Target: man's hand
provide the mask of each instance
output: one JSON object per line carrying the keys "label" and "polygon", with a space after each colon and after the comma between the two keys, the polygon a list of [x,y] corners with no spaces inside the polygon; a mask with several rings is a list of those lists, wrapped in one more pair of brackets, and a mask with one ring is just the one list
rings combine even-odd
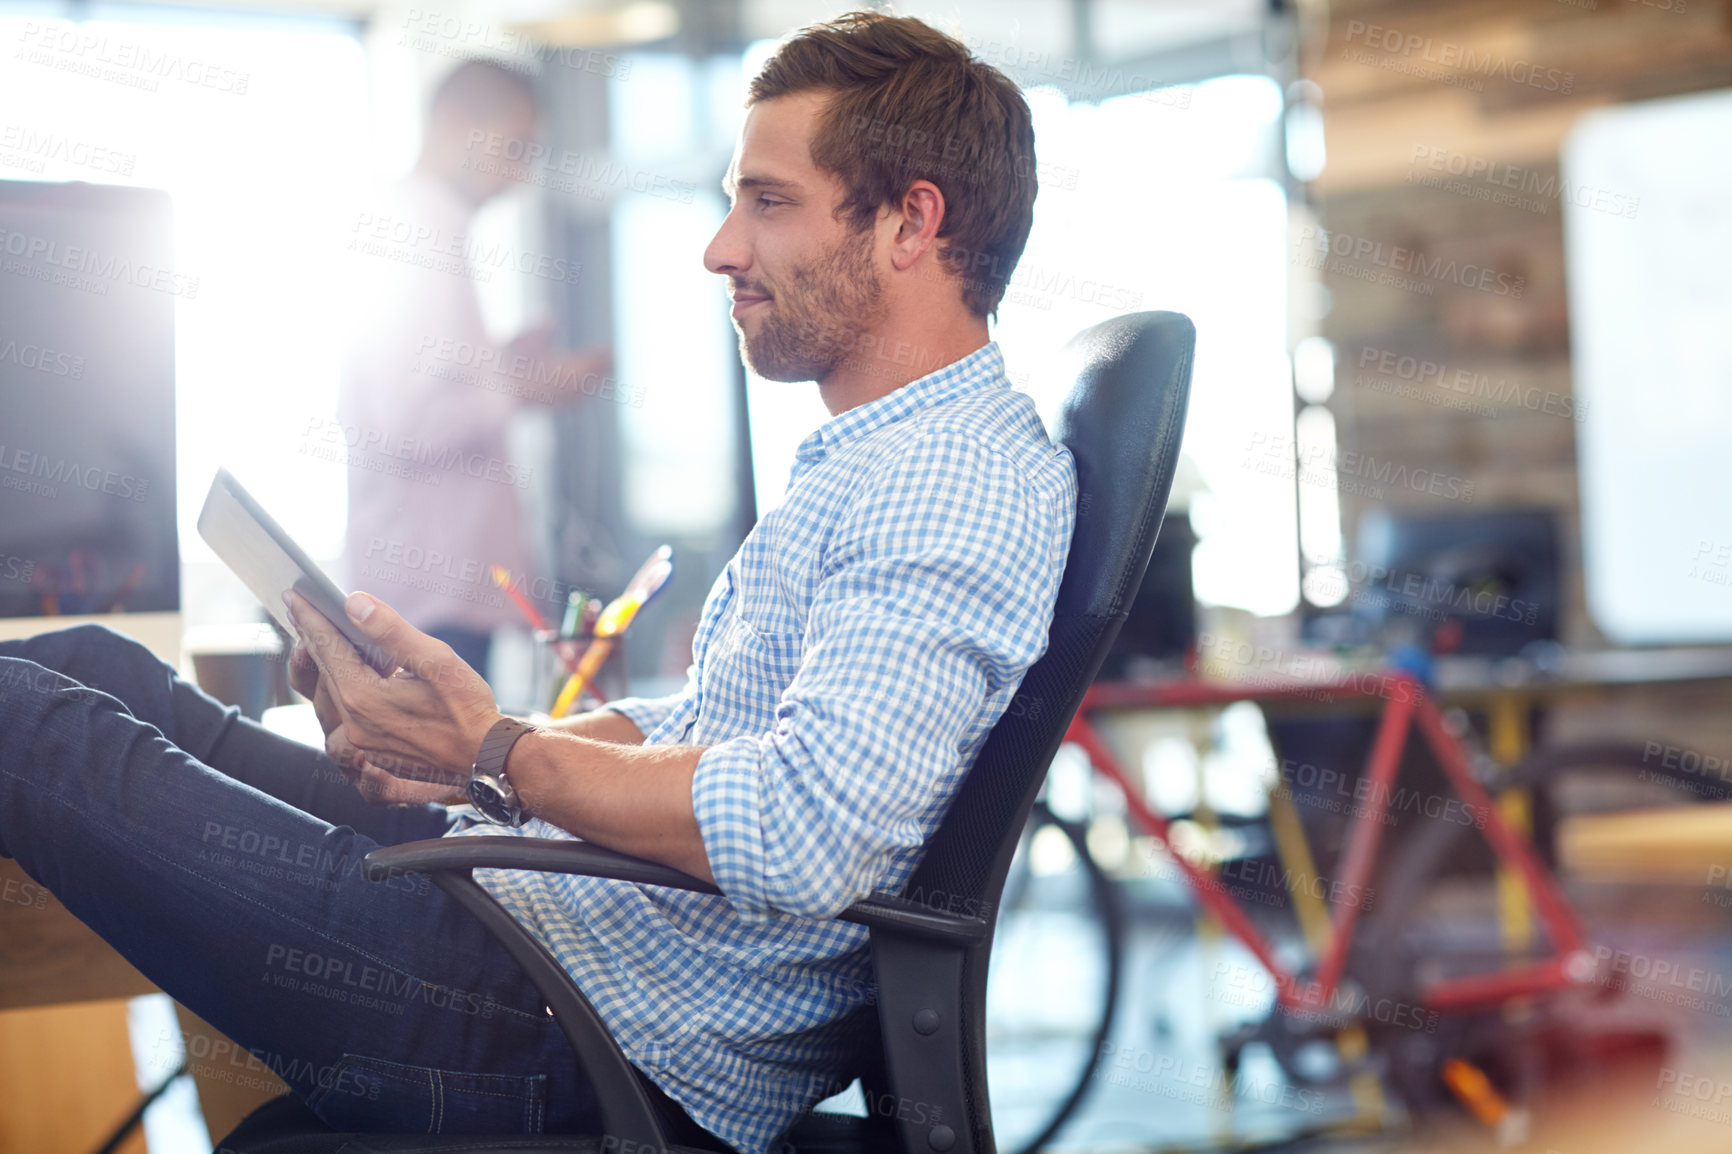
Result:
{"label": "man's hand", "polygon": [[555,346],[556,326],[551,318],[543,318],[501,347],[502,363],[497,370],[507,391],[512,395],[540,404],[553,406],[572,404],[601,395],[614,396],[618,384],[612,380],[613,351],[610,345],[598,345],[574,351],[558,351]]}
{"label": "man's hand", "polygon": [[400,778],[373,764],[349,741],[335,703],[322,682],[317,666],[307,648],[297,641],[291,651],[288,668],[290,684],[296,692],[311,700],[326,738],[326,752],[364,799],[375,804],[398,804],[459,803],[467,799],[448,785]]}
{"label": "man's hand", "polygon": [[[327,730],[327,747],[334,758],[346,759],[363,794],[384,801],[436,801],[466,780],[485,734],[500,716],[484,680],[456,658],[450,647],[409,627],[394,611],[364,593],[351,594],[346,609],[361,631],[402,667],[392,677],[379,676],[324,616],[293,594],[285,597],[305,655],[291,658],[291,677],[298,691],[311,694]],[[510,777],[529,812],[585,839],[714,880],[692,802],[693,777],[704,746],[645,746],[634,722],[611,711],[599,711],[568,727],[597,737],[540,727],[513,746]]]}
{"label": "man's hand", "polygon": [[376,765],[358,752],[354,750],[354,760],[347,764],[339,762],[346,779],[352,783],[365,801],[375,804],[388,805],[465,804],[468,799],[464,790],[451,784],[405,779]]}
{"label": "man's hand", "polygon": [[553,380],[554,396],[550,404],[570,404],[605,395],[617,400],[617,383],[612,380],[614,360],[611,346],[599,345],[563,354],[558,361],[558,371]]}
{"label": "man's hand", "polygon": [[506,365],[522,359],[533,362],[544,360],[552,351],[557,329],[555,321],[550,317],[542,317],[506,343],[503,350]]}
{"label": "man's hand", "polygon": [[613,354],[610,346],[596,346],[582,350],[555,354],[538,361],[534,380],[512,375],[503,386],[510,394],[532,403],[550,406],[574,405],[594,398],[622,400],[619,383],[612,378]]}
{"label": "man's hand", "polygon": [[369,800],[404,803],[447,800],[466,780],[485,733],[500,716],[486,683],[443,643],[413,629],[389,607],[366,594],[352,594],[346,606],[352,621],[402,667],[386,678],[367,666],[345,637],[303,599],[292,593],[284,595],[300,639],[290,661],[290,680],[296,691],[311,698],[327,737],[327,751]]}

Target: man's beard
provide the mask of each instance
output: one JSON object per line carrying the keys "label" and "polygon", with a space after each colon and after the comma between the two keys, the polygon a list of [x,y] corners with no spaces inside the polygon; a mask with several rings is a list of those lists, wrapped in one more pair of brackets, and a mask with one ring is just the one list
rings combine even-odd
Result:
{"label": "man's beard", "polygon": [[871,263],[873,232],[869,227],[843,239],[812,263],[796,266],[764,310],[755,335],[748,337],[744,325],[738,325],[742,358],[763,379],[788,382],[823,379],[856,349],[861,333],[879,323],[884,316],[883,285]]}

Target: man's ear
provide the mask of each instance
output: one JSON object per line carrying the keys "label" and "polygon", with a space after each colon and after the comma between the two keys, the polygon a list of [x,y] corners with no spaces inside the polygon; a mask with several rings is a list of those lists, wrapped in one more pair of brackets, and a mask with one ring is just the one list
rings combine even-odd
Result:
{"label": "man's ear", "polygon": [[898,205],[899,219],[890,254],[893,267],[903,272],[913,266],[936,241],[945,210],[944,196],[935,184],[926,180],[917,180],[910,185]]}

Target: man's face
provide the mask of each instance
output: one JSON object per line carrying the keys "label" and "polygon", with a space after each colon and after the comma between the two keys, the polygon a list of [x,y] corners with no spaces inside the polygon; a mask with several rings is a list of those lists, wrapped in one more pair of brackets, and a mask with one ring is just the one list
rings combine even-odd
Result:
{"label": "man's face", "polygon": [[464,199],[476,207],[520,185],[533,174],[523,159],[537,135],[538,121],[536,106],[525,100],[514,100],[488,114],[454,107],[435,110],[429,131],[440,139],[435,151],[440,158],[447,179]]}
{"label": "man's face", "polygon": [[[538,114],[534,105],[526,101],[514,101],[506,108],[475,127],[486,135],[482,145],[471,149],[475,169],[478,175],[480,200],[486,201],[509,190],[530,178],[529,166],[522,161],[510,160],[511,155],[523,156],[529,152],[527,146],[535,142],[538,130]],[[487,151],[495,134],[506,143],[492,149],[492,155]],[[473,133],[465,133],[466,144],[474,140]]]}
{"label": "man's face", "polygon": [[728,277],[743,359],[760,377],[782,381],[822,380],[851,353],[861,333],[881,322],[886,312],[883,285],[877,271],[877,236],[874,227],[855,233],[834,214],[845,193],[838,178],[814,166],[809,148],[826,96],[821,93],[803,93],[762,101],[751,107],[725,185],[734,203],[705,253],[705,268]]}

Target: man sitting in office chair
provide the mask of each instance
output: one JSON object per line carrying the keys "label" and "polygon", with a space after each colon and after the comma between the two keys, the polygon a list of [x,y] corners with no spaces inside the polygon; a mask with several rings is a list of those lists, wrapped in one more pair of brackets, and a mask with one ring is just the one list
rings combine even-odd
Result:
{"label": "man sitting in office chair", "polygon": [[[800,445],[785,502],[756,526],[709,592],[685,690],[534,728],[501,716],[482,678],[365,592],[349,598],[350,617],[404,667],[382,679],[304,601],[291,605],[300,635],[291,674],[326,726],[329,756],[291,744],[218,706],[130,641],[87,627],[0,646],[0,848],[169,992],[276,1069],[336,1129],[465,1132],[597,1131],[595,1094],[529,981],[471,917],[418,875],[367,882],[358,865],[372,847],[451,832],[584,838],[716,881],[721,897],[573,876],[482,870],[479,878],[568,968],[635,1064],[662,1090],[675,1125],[691,1119],[738,1150],[759,1153],[848,1068],[858,1010],[874,997],[863,928],[826,919],[871,891],[904,882],[980,745],[1043,647],[1073,526],[1076,482],[1069,455],[1049,442],[1028,398],[1011,390],[987,326],[1029,232],[1035,188],[1030,112],[1016,87],[953,40],[912,19],[853,13],[786,42],[752,83],[747,120],[726,184],[733,205],[704,258],[729,284],[744,357],[768,379],[816,382],[832,416]],[[469,785],[485,820],[434,803]]]}

